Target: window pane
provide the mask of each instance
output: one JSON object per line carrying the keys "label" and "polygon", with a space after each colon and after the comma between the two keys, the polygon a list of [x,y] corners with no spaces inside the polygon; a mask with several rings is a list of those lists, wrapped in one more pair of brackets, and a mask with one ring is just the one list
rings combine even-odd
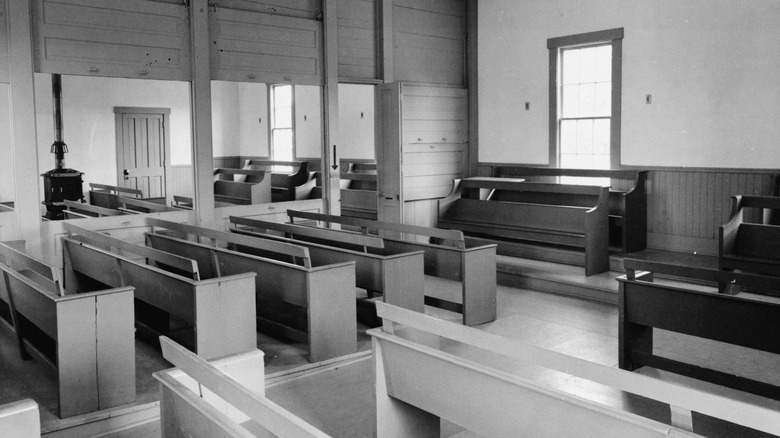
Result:
{"label": "window pane", "polygon": [[[609,155],[593,155],[592,168],[597,169],[610,169],[610,159]],[[610,183],[606,182],[605,184],[607,185]]]}
{"label": "window pane", "polygon": [[583,49],[579,49],[580,55],[580,82],[585,83],[596,82],[596,48],[585,48]]}
{"label": "window pane", "polygon": [[611,116],[611,94],[612,82],[606,82],[604,83],[597,83],[595,86],[594,116]]}
{"label": "window pane", "polygon": [[612,45],[606,45],[596,48],[596,75],[595,80],[601,82],[608,82],[612,80],[611,74],[612,66]]}
{"label": "window pane", "polygon": [[589,120],[579,120],[577,123],[577,154],[593,154],[593,121]]}
{"label": "window pane", "polygon": [[563,50],[561,63],[562,61],[563,85],[572,84],[580,82],[579,77],[580,73],[579,50]]}
{"label": "window pane", "polygon": [[563,87],[562,106],[562,118],[568,118],[577,117],[580,115],[579,106],[579,85],[566,85]]}
{"label": "window pane", "polygon": [[600,119],[594,121],[593,138],[593,153],[598,154],[609,155],[610,151],[610,119]]}
{"label": "window pane", "polygon": [[560,151],[561,149],[561,154],[571,154],[576,153],[577,131],[576,129],[577,121],[565,120],[561,122]]}
{"label": "window pane", "polygon": [[292,128],[292,86],[273,86],[273,93],[274,117],[274,128]]}
{"label": "window pane", "polygon": [[273,147],[273,159],[280,161],[292,161],[293,159],[292,129],[274,129],[272,141]]}
{"label": "window pane", "polygon": [[596,85],[592,83],[580,85],[579,96],[579,117],[590,117],[595,116],[596,104]]}
{"label": "window pane", "polygon": [[572,154],[562,154],[561,157],[560,163],[560,167],[565,168],[576,168],[576,155]]}

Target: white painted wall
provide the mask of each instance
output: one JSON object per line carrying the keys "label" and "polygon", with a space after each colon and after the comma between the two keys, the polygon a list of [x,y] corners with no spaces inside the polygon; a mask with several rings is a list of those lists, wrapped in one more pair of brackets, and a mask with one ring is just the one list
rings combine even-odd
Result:
{"label": "white painted wall", "polygon": [[338,153],[340,158],[349,159],[365,159],[374,160],[374,149],[374,123],[374,85],[344,84],[339,84],[338,89],[339,111],[339,144]]}
{"label": "white painted wall", "polygon": [[317,158],[321,158],[322,154],[323,135],[322,104],[322,91],[321,87],[315,86],[304,86],[296,85],[294,90],[295,108],[295,159]]}
{"label": "white painted wall", "polygon": [[212,138],[213,156],[217,157],[236,156],[240,155],[240,122],[239,115],[241,111],[239,107],[239,96],[238,83],[234,82],[216,81],[211,81],[212,113]]}
{"label": "white painted wall", "polygon": [[[773,0],[595,0],[582,1],[562,0],[485,0],[479,2],[479,162],[548,163],[548,38],[621,27],[625,29],[623,45],[622,165],[738,168],[780,168],[780,74],[780,2]],[[652,105],[645,104],[646,94],[653,94]],[[531,106],[529,111],[523,110],[526,100]]]}
{"label": "white painted wall", "polygon": [[268,116],[268,90],[266,84],[256,83],[239,83],[238,88],[239,124],[240,156],[259,156],[264,157],[269,155],[269,144],[268,129],[270,120]]}
{"label": "white painted wall", "polygon": [[[183,82],[94,77],[62,76],[63,108],[63,138],[69,149],[65,157],[65,167],[76,169],[84,173],[84,192],[88,190],[88,183],[117,184],[116,160],[116,133],[114,107],[162,107],[171,109],[170,144],[172,165],[182,165],[191,164],[192,151],[189,83]],[[35,73],[35,91],[39,166],[40,174],[54,168],[54,155],[49,152],[54,139],[53,116],[53,104],[51,86],[51,75]]]}
{"label": "white painted wall", "polygon": [[15,175],[14,156],[12,142],[10,118],[10,102],[9,85],[6,83],[0,83],[0,163],[2,163],[2,170],[0,170],[0,202],[10,202],[15,200]]}

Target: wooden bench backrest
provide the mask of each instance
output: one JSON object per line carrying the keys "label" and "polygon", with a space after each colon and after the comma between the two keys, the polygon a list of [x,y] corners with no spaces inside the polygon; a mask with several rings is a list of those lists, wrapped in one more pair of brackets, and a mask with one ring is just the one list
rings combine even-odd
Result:
{"label": "wooden bench backrest", "polygon": [[339,179],[348,181],[348,189],[355,190],[360,190],[377,191],[377,174],[342,172]]}
{"label": "wooden bench backrest", "polygon": [[310,268],[312,266],[308,248],[270,240],[258,239],[243,235],[184,224],[153,218],[147,218],[147,224],[153,228],[158,227],[167,229],[187,235],[192,235],[206,238],[211,240],[212,244],[216,246],[216,241],[245,246],[265,251],[272,252],[288,256],[300,261],[304,267]]}
{"label": "wooden bench backrest", "polygon": [[248,180],[250,177],[254,180],[249,182],[261,181],[265,178],[266,174],[266,170],[244,169],[222,168],[218,168],[214,171],[214,175],[217,179],[221,175],[233,177],[233,176],[238,175],[245,176]]}
{"label": "wooden bench backrest", "polygon": [[41,285],[58,296],[64,296],[65,292],[58,274],[56,268],[17,249],[5,243],[0,243],[0,262],[4,263],[14,270],[20,271],[29,270],[37,275],[36,281],[43,284]]}
{"label": "wooden bench backrest", "polygon": [[587,178],[609,178],[613,186],[619,184],[617,180],[631,181],[632,186],[644,181],[647,176],[647,171],[643,170],[601,169],[552,168],[542,167],[500,166],[493,169],[493,176],[500,177],[520,178],[524,177],[535,180],[533,177],[564,177]]}
{"label": "wooden bench backrest", "polygon": [[122,215],[123,212],[116,210],[112,209],[89,204],[78,202],[79,201],[64,200],[65,205],[71,210],[78,210],[86,212],[93,213],[99,216],[113,216]]}
{"label": "wooden bench backrest", "polygon": [[286,224],[242,217],[230,216],[229,220],[235,226],[243,225],[257,229],[262,229],[281,232],[294,236],[296,235],[320,240],[336,242],[368,248],[383,248],[383,242],[381,238],[334,230],[322,229],[291,224]]}
{"label": "wooden bench backrest", "polygon": [[133,207],[149,210],[151,212],[158,212],[179,211],[172,207],[169,207],[164,204],[137,199],[120,196],[119,195],[118,200],[119,204],[127,210]]}
{"label": "wooden bench backrest", "polygon": [[116,186],[103,184],[93,183],[89,183],[91,190],[107,192],[122,195],[130,195],[135,196],[139,198],[143,198],[143,194],[142,190]]}
{"label": "wooden bench backrest", "polygon": [[282,438],[303,438],[308,437],[327,438],[327,435],[260,394],[247,388],[205,360],[165,337],[161,337],[160,341],[164,358],[212,392],[238,409],[261,425],[273,434]]}
{"label": "wooden bench backrest", "polygon": [[296,218],[360,227],[365,234],[374,231],[378,232],[385,231],[417,235],[436,238],[452,244],[456,248],[465,248],[465,239],[462,231],[456,230],[449,230],[437,228],[377,221],[357,218],[291,210],[286,210],[292,224]]}
{"label": "wooden bench backrest", "polygon": [[739,256],[772,260],[780,261],[780,226],[774,225],[753,224],[749,223],[741,223],[738,229],[735,243],[733,249],[733,254]]}
{"label": "wooden bench backrest", "polygon": [[193,260],[178,256],[173,255],[112,237],[102,233],[82,228],[67,222],[63,224],[66,231],[70,237],[75,234],[79,236],[91,245],[109,252],[114,249],[128,252],[143,257],[160,265],[171,267],[182,273],[189,278],[196,281],[200,280],[200,276],[197,263]]}
{"label": "wooden bench backrest", "polygon": [[[780,434],[780,412],[763,406],[743,402],[658,380],[653,378],[574,357],[508,338],[497,336],[487,332],[382,303],[376,303],[378,317],[383,318],[383,333],[378,337],[395,334],[397,324],[454,341],[492,353],[519,360],[527,364],[538,366],[594,382],[670,405],[672,411],[692,411],[772,434]],[[474,364],[479,369],[484,365]],[[468,362],[465,358],[457,361]],[[373,329],[374,334],[381,329]]]}

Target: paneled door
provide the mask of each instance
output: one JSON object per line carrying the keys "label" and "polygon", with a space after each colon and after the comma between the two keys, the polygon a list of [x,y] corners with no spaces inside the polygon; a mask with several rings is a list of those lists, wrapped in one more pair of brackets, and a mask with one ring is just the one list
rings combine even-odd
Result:
{"label": "paneled door", "polygon": [[168,124],[169,109],[161,108],[122,108],[115,108],[117,136],[117,164],[118,186],[142,190],[144,198],[166,198],[166,168],[168,143],[169,135],[166,128]]}

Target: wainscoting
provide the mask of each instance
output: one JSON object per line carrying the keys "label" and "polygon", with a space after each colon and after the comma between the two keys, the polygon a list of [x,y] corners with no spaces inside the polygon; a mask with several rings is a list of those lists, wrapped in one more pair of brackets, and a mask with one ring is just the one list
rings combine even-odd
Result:
{"label": "wainscoting", "polygon": [[170,167],[166,180],[168,194],[171,199],[173,195],[189,197],[194,197],[194,173],[191,165],[176,165]]}

